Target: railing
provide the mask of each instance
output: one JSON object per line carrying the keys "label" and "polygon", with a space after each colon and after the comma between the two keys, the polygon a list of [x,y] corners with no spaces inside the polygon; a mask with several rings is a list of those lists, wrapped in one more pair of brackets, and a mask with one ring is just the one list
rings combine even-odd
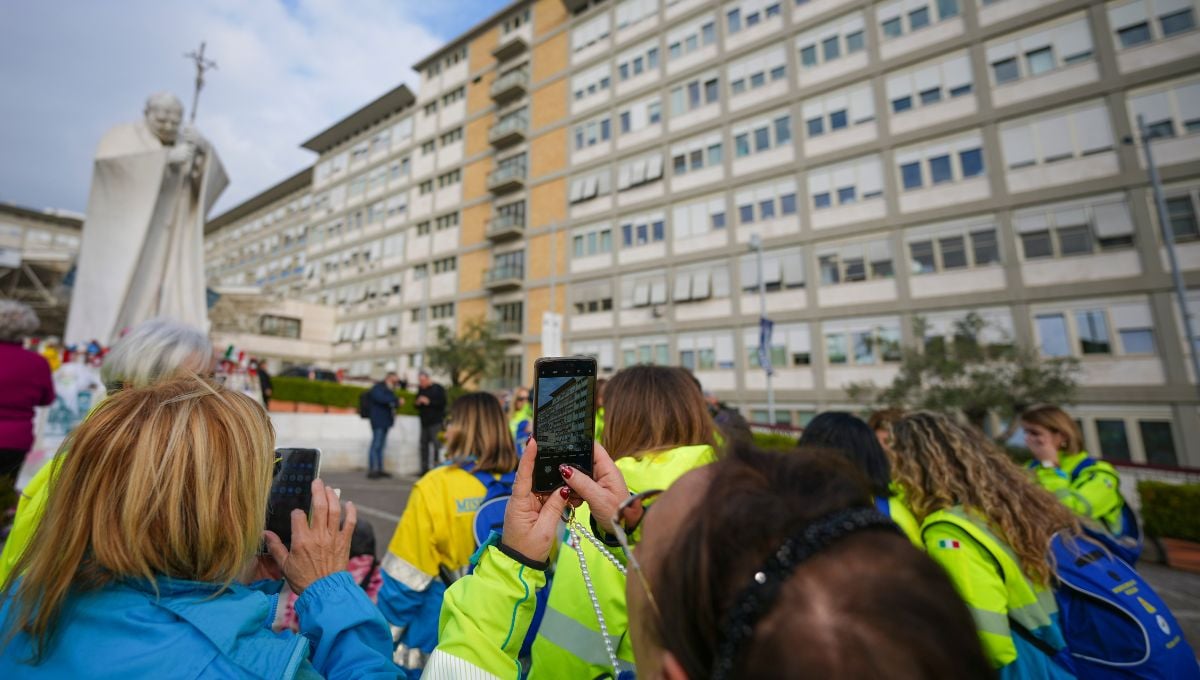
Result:
{"label": "railing", "polygon": [[505,265],[499,267],[491,268],[485,271],[485,283],[491,285],[518,282],[524,278],[523,265]]}
{"label": "railing", "polygon": [[492,127],[489,133],[489,139],[493,142],[515,133],[524,133],[528,128],[528,119],[524,116],[513,116],[515,117],[501,119]]}
{"label": "railing", "polygon": [[509,320],[507,321],[497,321],[496,326],[497,332],[501,335],[523,335],[523,322],[519,320]]}
{"label": "railing", "polygon": [[498,214],[489,221],[487,227],[487,235],[493,235],[523,231],[525,227],[525,214]]}
{"label": "railing", "polygon": [[524,89],[528,87],[529,81],[529,74],[523,70],[517,70],[501,76],[497,78],[492,85],[490,91],[492,96],[496,97],[515,89]]}
{"label": "railing", "polygon": [[488,184],[489,188],[494,188],[511,183],[521,184],[526,177],[527,169],[524,164],[504,167],[499,167],[488,175]]}

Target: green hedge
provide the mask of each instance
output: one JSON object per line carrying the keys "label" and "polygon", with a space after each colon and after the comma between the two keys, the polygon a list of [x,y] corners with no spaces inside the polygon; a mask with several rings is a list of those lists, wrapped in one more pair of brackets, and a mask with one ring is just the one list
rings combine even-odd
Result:
{"label": "green hedge", "polygon": [[1172,484],[1150,481],[1140,481],[1137,488],[1141,499],[1141,512],[1147,534],[1157,537],[1174,538],[1200,542],[1200,484]]}
{"label": "green hedge", "polygon": [[[293,377],[277,377],[272,380],[272,398],[278,400],[322,405],[335,408],[358,408],[360,395],[368,388],[352,385],[347,385],[326,381],[309,380],[305,378]],[[414,404],[415,393],[397,390],[396,395],[405,400],[403,404],[396,412],[403,415],[416,415]]]}
{"label": "green hedge", "polygon": [[759,448],[767,450],[780,451],[790,451],[796,448],[797,438],[790,435],[775,433],[769,433],[753,432],[753,443]]}

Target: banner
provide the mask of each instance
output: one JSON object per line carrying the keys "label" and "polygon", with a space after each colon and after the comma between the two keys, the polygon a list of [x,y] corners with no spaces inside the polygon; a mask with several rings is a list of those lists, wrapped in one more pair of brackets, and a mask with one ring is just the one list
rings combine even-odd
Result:
{"label": "banner", "polygon": [[773,375],[773,367],[771,363],[770,349],[774,322],[765,317],[760,317],[758,355],[759,365],[764,369],[768,376]]}

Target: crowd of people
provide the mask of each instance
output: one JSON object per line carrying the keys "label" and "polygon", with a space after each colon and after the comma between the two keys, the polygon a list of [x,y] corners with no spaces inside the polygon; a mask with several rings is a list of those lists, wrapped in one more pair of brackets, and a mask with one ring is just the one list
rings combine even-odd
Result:
{"label": "crowd of people", "polygon": [[[259,402],[212,380],[214,350],[203,333],[169,321],[150,321],[118,340],[101,367],[107,394],[24,491],[0,565],[0,677],[657,678],[899,677],[904,678],[1099,678],[1079,659],[1088,618],[1060,610],[1064,569],[1098,563],[1145,588],[1137,601],[1156,611],[1159,631],[1147,631],[1146,664],[1171,654],[1172,677],[1200,677],[1194,655],[1166,609],[1115,553],[1136,555],[1136,519],[1120,494],[1116,469],[1084,452],[1075,422],[1057,406],[1031,408],[1022,420],[1034,461],[1023,468],[974,427],[945,414],[884,412],[868,420],[835,410],[817,415],[789,452],[756,449],[744,419],[705,393],[686,369],[643,365],[621,369],[598,391],[592,473],[560,467],[566,486],[546,495],[531,489],[537,455],[528,390],[516,390],[507,408],[490,392],[467,393],[448,404],[445,391],[423,373],[416,401],[422,421],[422,471],[382,561],[377,598],[346,571],[358,512],[319,480],[312,482],[312,512],[294,511],[290,546],[264,527],[276,432]],[[15,346],[17,331],[0,328],[0,450],[28,449],[33,408],[48,398],[29,365],[45,359]],[[368,394],[373,439],[369,471],[382,474],[382,448],[398,403],[391,375]],[[1050,548],[1067,545],[1067,565]],[[445,461],[435,444],[444,426]]]}

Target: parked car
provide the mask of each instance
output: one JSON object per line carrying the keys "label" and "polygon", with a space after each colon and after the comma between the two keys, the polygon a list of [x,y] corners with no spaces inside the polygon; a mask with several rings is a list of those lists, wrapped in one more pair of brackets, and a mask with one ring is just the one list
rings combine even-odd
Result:
{"label": "parked car", "polygon": [[335,372],[329,369],[317,368],[310,366],[291,366],[283,370],[277,377],[297,377],[315,380],[333,382],[339,382]]}

